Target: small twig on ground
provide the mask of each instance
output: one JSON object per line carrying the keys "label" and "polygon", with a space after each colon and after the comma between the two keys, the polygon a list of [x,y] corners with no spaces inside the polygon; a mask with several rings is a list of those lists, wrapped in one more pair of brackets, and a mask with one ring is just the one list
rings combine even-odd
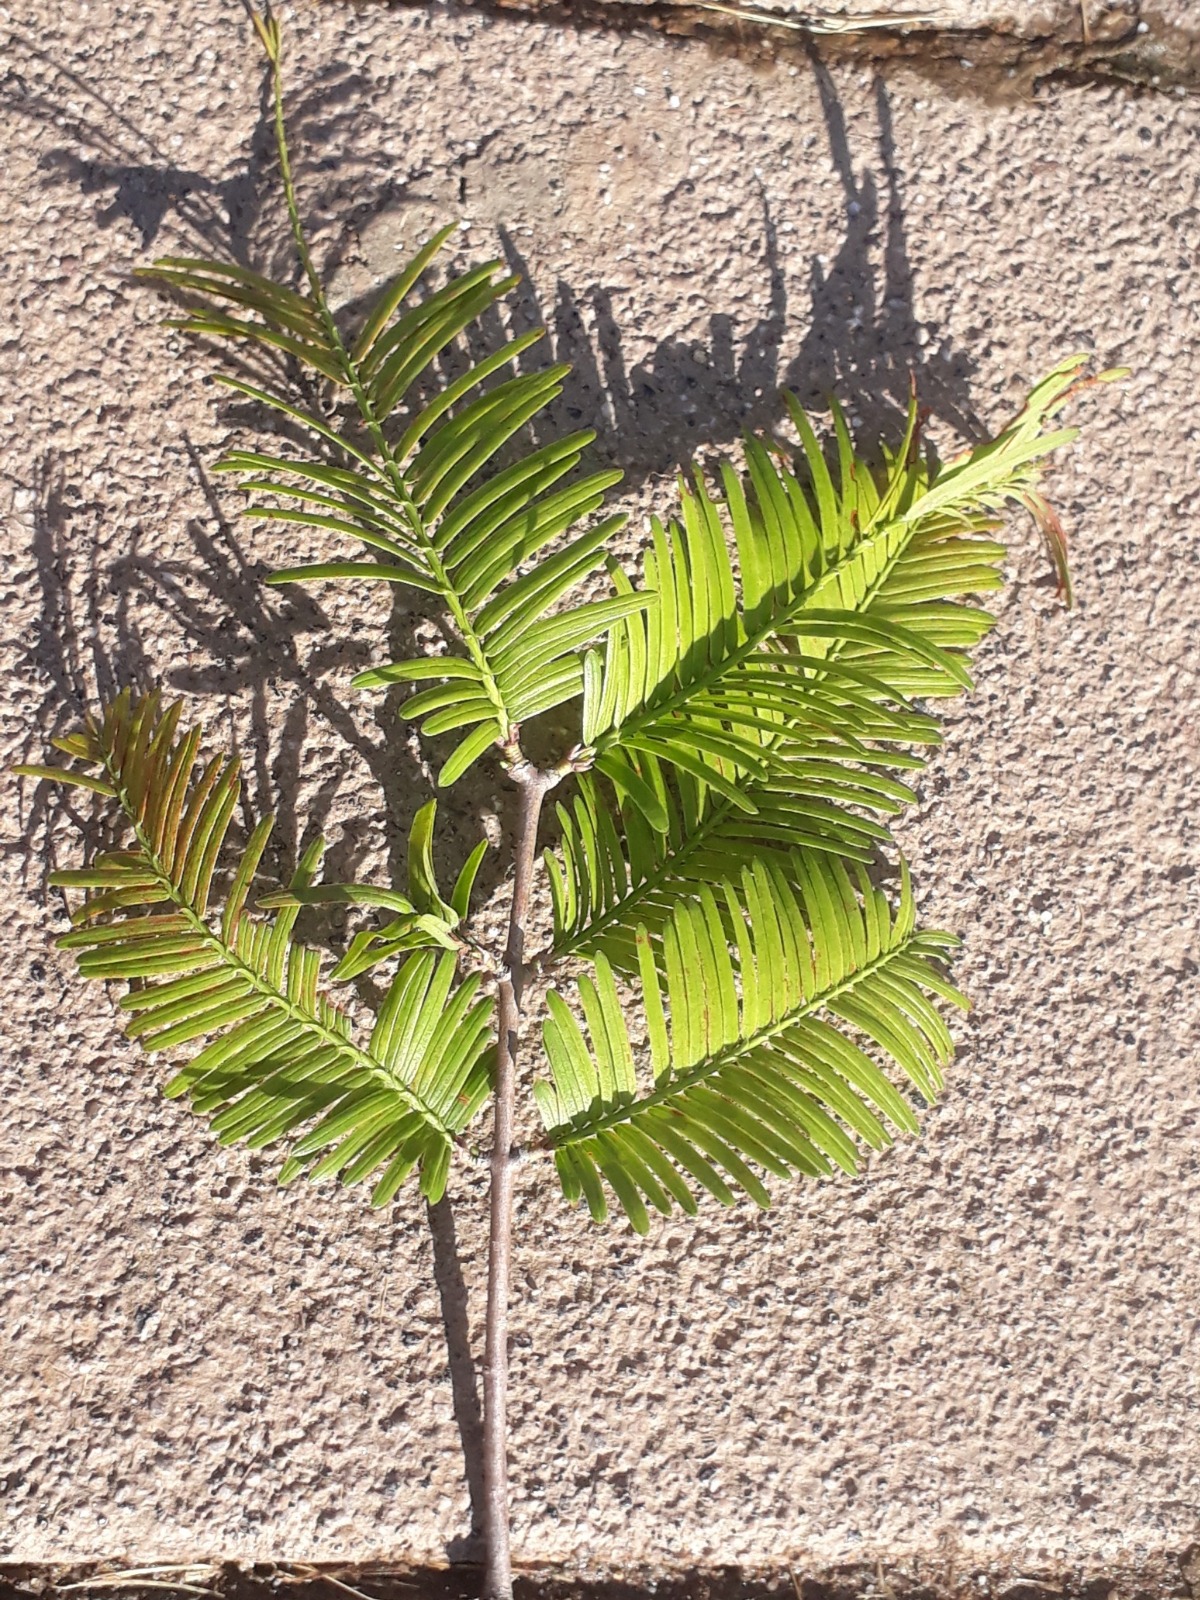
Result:
{"label": "small twig on ground", "polygon": [[218,1575],[216,1568],[189,1563],[121,1570],[105,1576],[96,1576],[66,1584],[55,1586],[55,1593],[62,1594],[84,1590],[136,1588],[140,1590],[152,1589],[204,1597],[216,1597],[216,1591],[204,1584]]}
{"label": "small twig on ground", "polygon": [[[298,1581],[315,1581],[324,1582],[350,1596],[355,1600],[375,1600],[371,1596],[327,1572],[306,1563],[288,1563],[289,1572],[285,1576],[290,1577],[294,1574]],[[406,1587],[415,1587],[389,1577],[389,1586]]]}
{"label": "small twig on ground", "polygon": [[690,0],[697,7],[753,22],[777,26],[814,35],[843,35],[875,29],[919,25],[926,26],[937,25],[940,19],[936,13],[897,12],[864,14],[840,17],[830,16],[789,15],[757,7],[728,5],[716,0]]}

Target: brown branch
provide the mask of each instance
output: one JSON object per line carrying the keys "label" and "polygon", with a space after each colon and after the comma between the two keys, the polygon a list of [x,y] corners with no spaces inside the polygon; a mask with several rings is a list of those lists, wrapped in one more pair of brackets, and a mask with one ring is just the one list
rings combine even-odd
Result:
{"label": "brown branch", "polygon": [[498,1033],[494,1091],[493,1145],[491,1155],[489,1262],[484,1365],[484,1439],[483,1452],[485,1567],[484,1600],[511,1600],[512,1588],[507,1459],[508,1313],[512,1244],[513,1158],[516,1073],[522,986],[525,974],[525,931],[544,794],[559,781],[560,773],[541,771],[520,757],[509,768],[521,796],[515,855],[515,874],[504,961],[498,993]]}

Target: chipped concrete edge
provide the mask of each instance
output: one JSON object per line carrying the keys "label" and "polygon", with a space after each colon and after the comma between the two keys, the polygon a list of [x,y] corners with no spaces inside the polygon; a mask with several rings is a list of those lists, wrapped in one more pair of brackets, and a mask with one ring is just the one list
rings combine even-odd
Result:
{"label": "chipped concrete edge", "polygon": [[[550,1565],[517,1568],[518,1589],[531,1600],[633,1600],[644,1593],[662,1600],[821,1600],[1200,1600],[1200,1542],[1177,1552],[1131,1551],[1124,1561],[1028,1568],[1010,1563],[981,1567],[947,1547],[927,1560],[900,1563],[852,1562],[823,1567],[799,1561],[773,1568],[669,1566],[622,1568],[611,1564],[570,1570]],[[66,1564],[0,1563],[0,1600],[54,1600],[69,1593],[79,1600],[100,1600],[119,1588],[128,1598],[167,1592],[208,1595],[214,1600],[318,1600],[332,1589],[368,1600],[403,1600],[417,1592],[422,1600],[453,1600],[472,1591],[480,1569],[471,1561],[449,1564],[405,1564],[382,1560],[351,1563],[291,1563],[282,1556],[272,1564],[199,1556],[192,1561],[157,1565],[134,1558]]]}
{"label": "chipped concrete edge", "polygon": [[[943,87],[963,87],[960,72],[970,69],[974,88],[1009,99],[1027,99],[1051,81],[1119,84],[1157,92],[1200,93],[1200,29],[1191,30],[1141,8],[1088,12],[1098,0],[1077,1],[1049,22],[1024,27],[1009,14],[917,10],[837,13],[727,0],[456,0],[463,8],[587,29],[643,30],[777,55],[818,53],[826,59],[907,65],[937,78]],[[398,6],[426,8],[431,0],[388,0]]]}

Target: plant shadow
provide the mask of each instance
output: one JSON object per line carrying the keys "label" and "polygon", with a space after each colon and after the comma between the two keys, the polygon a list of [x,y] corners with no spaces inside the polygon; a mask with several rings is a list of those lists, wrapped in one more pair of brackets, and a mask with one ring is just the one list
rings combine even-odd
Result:
{"label": "plant shadow", "polygon": [[[260,800],[297,791],[302,750],[314,721],[333,734],[339,754],[313,795],[304,824],[284,805],[276,837],[274,868],[286,878],[306,841],[322,828],[355,761],[365,765],[382,798],[391,870],[402,880],[407,826],[428,789],[430,769],[397,716],[397,696],[377,702],[373,726],[364,726],[330,685],[332,670],[368,664],[370,648],[356,626],[339,636],[316,597],[297,588],[264,590],[265,567],[248,554],[191,442],[186,450],[205,508],[185,525],[190,551],[170,563],[146,552],[140,532],[106,569],[98,563],[99,542],[82,534],[104,511],[71,484],[69,459],[48,454],[32,476],[32,549],[42,591],[41,612],[25,665],[44,687],[38,734],[61,732],[93,700],[127,684],[146,690],[155,684],[207,702],[242,706],[243,756]],[[686,466],[700,448],[728,446],[747,427],[770,427],[779,417],[777,390],[790,386],[810,405],[835,392],[869,435],[896,434],[914,375],[924,404],[968,437],[980,431],[970,402],[971,359],[944,343],[930,350],[916,315],[900,175],[886,87],[876,84],[877,148],[859,171],[834,81],[816,56],[812,58],[830,150],[846,198],[845,234],[830,264],[811,263],[806,333],[794,356],[782,360],[788,329],[797,318],[780,260],[775,220],[763,199],[768,310],[740,341],[729,316],[712,317],[706,345],[666,337],[640,361],[627,360],[609,294],[600,284],[560,280],[548,306],[527,279],[515,299],[509,333],[544,323],[552,332],[537,360],[573,363],[561,397],[539,424],[542,438],[584,425],[597,428],[596,456],[621,467],[634,485]],[[286,229],[268,196],[273,156],[265,101],[244,169],[219,181],[179,167],[90,87],[75,81],[98,110],[94,125],[76,113],[66,126],[79,149],[56,148],[42,160],[46,182],[95,200],[95,226],[133,225],[147,246],[167,227],[204,251],[282,274],[288,253]],[[474,1527],[447,1549],[452,1560],[473,1556],[481,1511],[481,1415],[463,1275],[451,1202],[445,1199],[428,1213]],[[355,120],[355,77],[343,70],[297,102],[298,143],[334,152]],[[494,773],[481,772],[463,790],[471,825],[449,831],[441,846],[460,860],[496,809],[508,804]],[[369,846],[367,817],[347,823],[328,858],[328,878],[353,877]],[[394,658],[420,653],[420,612],[402,598],[393,605],[388,642]],[[42,786],[34,792],[22,843],[27,857],[51,833],[49,806],[71,806]],[[62,127],[61,110],[10,83],[2,95],[26,116]],[[155,647],[158,621],[198,659],[163,664]],[[397,192],[386,184],[367,196],[350,196],[351,218],[383,210]],[[480,881],[485,896],[500,887],[493,857]],[[332,943],[341,925],[326,920],[313,936]],[[352,237],[347,229],[329,249],[335,265]],[[281,684],[291,691],[281,727],[276,711]],[[510,263],[524,266],[511,236],[503,236]],[[243,829],[256,820],[248,800]]]}
{"label": "plant shadow", "polygon": [[[515,294],[514,332],[545,326],[551,337],[527,353],[528,364],[571,363],[562,395],[543,421],[546,437],[586,425],[598,430],[593,454],[623,469],[630,484],[686,469],[699,450],[728,445],[745,431],[770,429],[781,417],[780,390],[792,390],[807,408],[824,409],[834,394],[859,426],[864,443],[898,436],[914,381],[923,406],[962,436],[977,439],[984,430],[971,405],[972,360],[945,340],[933,345],[916,315],[901,183],[888,92],[882,79],[876,79],[877,170],[857,171],[840,99],[828,69],[814,56],[811,64],[823,107],[829,151],[845,196],[846,227],[836,253],[827,263],[811,260],[807,303],[799,315],[792,304],[779,253],[777,224],[764,194],[762,224],[769,292],[766,313],[736,342],[732,317],[712,315],[707,340],[663,338],[648,357],[628,365],[608,290],[558,282],[552,302],[539,298],[514,238],[500,230],[508,264],[523,279]],[[796,354],[782,360],[787,330],[801,319],[808,327]]]}

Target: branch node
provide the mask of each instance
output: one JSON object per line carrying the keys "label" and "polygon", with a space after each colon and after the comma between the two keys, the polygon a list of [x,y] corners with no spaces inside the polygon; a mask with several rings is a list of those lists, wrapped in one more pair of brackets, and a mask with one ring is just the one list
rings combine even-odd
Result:
{"label": "branch node", "polygon": [[[473,1149],[468,1152],[468,1158],[472,1165],[480,1168],[489,1167],[493,1162],[495,1155],[494,1149],[481,1150]],[[524,1165],[529,1158],[530,1152],[525,1146],[513,1144],[509,1151],[507,1165],[511,1168],[516,1168]]]}

